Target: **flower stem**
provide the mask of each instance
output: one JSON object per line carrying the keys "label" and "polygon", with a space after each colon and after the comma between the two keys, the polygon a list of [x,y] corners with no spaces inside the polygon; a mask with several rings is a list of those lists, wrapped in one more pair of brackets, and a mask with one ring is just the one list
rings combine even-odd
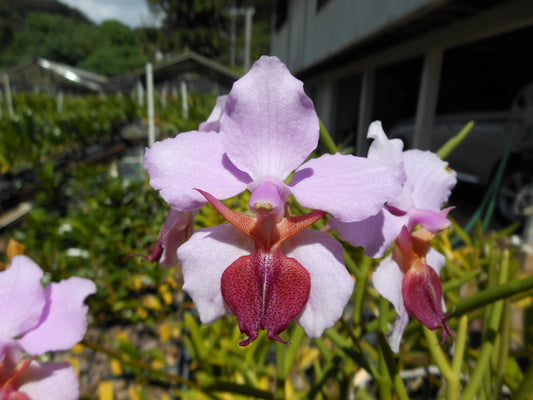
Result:
{"label": "flower stem", "polygon": [[328,152],[332,154],[338,153],[338,148],[331,137],[327,129],[321,120],[319,121],[320,125],[320,139],[322,143]]}
{"label": "flower stem", "polygon": [[380,368],[387,368],[387,373],[382,375],[387,376],[392,378],[393,387],[396,395],[399,400],[409,400],[409,396],[405,387],[403,379],[399,372],[391,350],[383,334],[380,333],[378,337],[379,341],[378,346],[380,358]]}
{"label": "flower stem", "polygon": [[513,280],[482,291],[473,296],[458,303],[455,308],[452,315],[457,316],[463,315],[475,309],[483,307],[491,303],[533,288],[533,275],[519,280]]}
{"label": "flower stem", "polygon": [[[490,361],[495,344],[503,310],[504,302],[505,301],[501,300],[492,305],[491,310],[486,321],[486,329],[476,366],[464,391],[462,399],[467,400],[474,399],[483,377],[490,365]],[[505,250],[501,258],[501,262],[498,277],[498,286],[495,288],[501,288],[507,279],[509,266],[509,251]]]}
{"label": "flower stem", "polygon": [[[359,273],[357,283],[357,287],[355,291],[354,308],[354,318],[355,330],[354,334],[357,338],[361,337],[363,330],[364,301],[369,277],[372,263],[368,257],[364,257],[359,269]],[[345,251],[345,258],[350,259],[353,264],[351,258]]]}
{"label": "flower stem", "polygon": [[433,359],[446,381],[447,385],[447,400],[455,400],[459,399],[460,373],[455,372],[449,362],[447,357],[441,347],[437,337],[436,333],[425,326],[423,326],[423,332],[428,342],[427,346]]}

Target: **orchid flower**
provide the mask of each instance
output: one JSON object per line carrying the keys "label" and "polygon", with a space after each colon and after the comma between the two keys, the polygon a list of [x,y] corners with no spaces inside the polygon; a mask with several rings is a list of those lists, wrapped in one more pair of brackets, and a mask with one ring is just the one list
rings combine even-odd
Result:
{"label": "orchid flower", "polygon": [[[39,266],[26,256],[20,255],[13,258],[11,265],[7,270],[0,272],[0,400],[41,400],[56,399],[60,400],[77,399],[79,394],[77,373],[69,363],[59,363],[53,362],[43,363],[36,361],[36,357],[50,351],[68,350],[82,339],[87,327],[87,307],[84,303],[85,298],[96,291],[94,283],[89,280],[75,277],[43,287],[41,281],[43,273]],[[30,354],[29,358],[23,354]]]}
{"label": "orchid flower", "polygon": [[354,281],[343,265],[343,247],[327,233],[306,228],[322,218],[326,213],[318,210],[305,215],[294,217],[284,217],[278,221],[271,216],[258,213],[256,218],[233,211],[206,192],[201,192],[217,211],[231,223],[198,230],[190,239],[178,249],[178,256],[182,263],[184,278],[184,288],[194,300],[203,323],[210,323],[225,314],[233,313],[237,316],[241,331],[249,337],[240,343],[244,347],[256,338],[260,329],[268,330],[268,337],[286,343],[278,334],[287,329],[292,319],[296,319],[310,336],[317,337],[326,329],[332,326],[340,316],[353,291]]}
{"label": "orchid flower", "polygon": [[194,223],[194,212],[184,212],[174,209],[170,209],[167,214],[165,221],[160,231],[155,249],[151,250],[149,256],[144,256],[143,260],[154,262],[158,262],[165,270],[178,265],[177,252],[178,247],[186,241],[192,234]]}
{"label": "orchid flower", "polygon": [[[377,214],[365,220],[354,223],[346,223],[334,218],[330,220],[330,226],[337,230],[340,238],[365,249],[365,253],[372,257],[380,257],[396,242],[395,252],[381,261],[373,276],[373,283],[377,290],[393,304],[397,313],[397,318],[388,341],[394,351],[398,351],[401,338],[411,314],[430,329],[443,328],[443,341],[451,331],[444,315],[442,288],[438,275],[445,262],[444,256],[429,247],[431,239],[438,233],[452,225],[446,217],[450,209],[442,209],[456,183],[456,174],[436,155],[428,151],[414,150],[403,151],[403,143],[398,139],[387,139],[380,122],[376,121],[370,125],[368,137],[374,140],[369,150],[368,158],[387,162],[391,165],[403,165],[407,176],[407,181],[398,197],[386,203]],[[422,231],[416,230],[417,226],[423,226]]]}
{"label": "orchid flower", "polygon": [[[172,207],[182,211],[196,210],[209,202],[231,223],[198,230],[189,240],[178,248],[178,258],[183,267],[184,287],[196,304],[202,322],[209,323],[226,314],[237,314],[241,331],[249,336],[240,344],[245,345],[256,339],[259,329],[268,329],[270,338],[280,340],[279,334],[287,328],[292,319],[296,319],[311,337],[318,337],[340,317],[353,289],[353,280],[344,268],[342,248],[328,233],[305,229],[328,213],[342,221],[351,222],[365,219],[380,211],[384,203],[398,196],[405,180],[403,169],[399,166],[350,155],[326,155],[304,162],[319,143],[319,122],[311,100],[304,92],[302,82],[294,78],[278,58],[264,56],[257,61],[248,73],[235,83],[229,95],[218,103],[208,121],[214,125],[204,124],[199,131],[187,132],[154,144],[146,153],[145,164],[152,185]],[[247,189],[251,192],[249,205],[255,217],[240,215],[228,209],[218,201],[237,195]],[[287,200],[292,194],[303,206],[316,210],[304,217],[285,217]]]}
{"label": "orchid flower", "polygon": [[[171,206],[181,211],[191,211],[206,205],[206,200],[195,188],[202,189],[220,200],[235,196],[247,189],[251,191],[250,209],[282,218],[286,201],[292,193],[306,208],[324,210],[347,222],[358,221],[377,213],[385,202],[397,196],[405,179],[401,168],[378,161],[341,154],[327,155],[304,162],[319,143],[319,122],[311,99],[304,93],[302,82],[293,77],[279,58],[262,56],[253,66],[249,72],[235,83],[229,95],[218,103],[212,114],[199,131],[184,132],[175,137],[155,143],[145,154],[145,167],[149,174],[151,184]],[[359,188],[359,192],[354,202],[353,191]],[[294,171],[294,176],[289,184],[285,182]]]}

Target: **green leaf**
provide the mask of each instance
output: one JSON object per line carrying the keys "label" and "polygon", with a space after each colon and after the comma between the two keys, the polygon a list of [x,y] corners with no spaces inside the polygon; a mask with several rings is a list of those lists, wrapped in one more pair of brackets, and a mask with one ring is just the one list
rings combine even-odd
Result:
{"label": "green leaf", "polygon": [[474,126],[474,121],[469,121],[463,128],[459,133],[450,139],[437,151],[437,155],[444,160],[463,142],[471,131]]}

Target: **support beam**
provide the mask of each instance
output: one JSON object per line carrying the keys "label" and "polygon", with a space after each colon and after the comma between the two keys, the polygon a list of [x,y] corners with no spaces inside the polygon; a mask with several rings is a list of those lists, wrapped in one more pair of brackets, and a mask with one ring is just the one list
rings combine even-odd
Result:
{"label": "support beam", "polygon": [[317,96],[318,97],[316,106],[318,115],[321,120],[329,132],[333,137],[334,131],[333,133],[334,125],[333,127],[334,119],[333,111],[334,109],[334,86],[331,80],[326,78],[318,87],[318,91]]}
{"label": "support beam", "polygon": [[245,36],[244,67],[244,71],[247,72],[251,65],[251,54],[252,32],[252,20],[256,10],[252,7],[247,7],[245,15]]}
{"label": "support beam", "polygon": [[437,102],[443,54],[443,49],[435,49],[428,52],[425,56],[420,86],[415,121],[413,147],[423,149],[429,149],[431,142],[431,136],[435,115],[436,106]]}
{"label": "support beam", "polygon": [[357,134],[356,143],[356,155],[361,156],[365,156],[367,153],[367,142],[366,138],[369,126],[371,122],[373,108],[374,90],[375,70],[372,68],[367,68],[362,75],[362,81],[360,97]]}
{"label": "support beam", "polygon": [[[382,51],[360,59],[337,68],[328,69],[328,76],[335,80],[362,71],[369,67],[379,67],[403,61],[431,51],[436,43],[444,49],[463,45],[528,26],[533,25],[533,2],[529,0],[514,0],[516,1],[505,2],[486,11],[456,22],[418,37]],[[313,80],[307,81],[312,84]]]}

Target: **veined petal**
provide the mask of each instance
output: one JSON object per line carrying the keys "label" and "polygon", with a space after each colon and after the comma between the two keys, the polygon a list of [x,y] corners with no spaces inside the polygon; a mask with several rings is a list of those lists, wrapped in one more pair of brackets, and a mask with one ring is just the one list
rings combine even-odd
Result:
{"label": "veined petal", "polygon": [[399,216],[393,215],[386,209],[382,209],[379,213],[364,220],[350,223],[344,223],[335,218],[329,219],[329,224],[332,228],[337,230],[338,234],[341,239],[349,242],[355,246],[360,246],[364,248],[365,254],[371,257],[376,258],[382,257],[384,254],[393,244],[401,230],[402,226],[408,222],[408,215]]}
{"label": "veined petal", "polygon": [[84,304],[85,298],[96,291],[96,286],[91,280],[76,277],[72,277],[66,280],[48,285],[45,289],[47,301],[39,325],[23,335],[19,342],[26,351],[33,355],[39,355],[49,351],[66,350],[71,348],[77,343],[83,339],[87,328],[87,318],[88,306]]}
{"label": "veined petal", "polygon": [[326,211],[343,222],[349,222],[360,221],[376,214],[381,210],[385,202],[394,198],[399,194],[406,179],[403,169],[399,166],[390,166],[375,160],[349,155],[342,155],[338,153],[334,155],[326,154],[318,158],[308,161],[297,170],[290,185],[293,193],[299,202],[306,207]]}
{"label": "veined petal", "polygon": [[402,286],[404,275],[399,266],[394,260],[390,254],[381,261],[372,276],[372,282],[374,286],[379,293],[393,304],[397,314],[396,320],[387,338],[392,350],[398,352],[402,336],[409,319],[409,316],[405,307],[402,292]]}
{"label": "veined petal", "polygon": [[195,232],[188,241],[178,248],[178,258],[182,265],[184,281],[183,289],[190,295],[196,306],[202,323],[211,323],[222,316],[231,312],[224,301],[221,291],[221,281],[223,272],[236,260],[242,256],[251,254],[254,250],[253,241],[230,224],[223,224],[210,228],[200,229]]}
{"label": "veined petal", "polygon": [[220,119],[225,109],[225,104],[227,95],[222,95],[217,98],[215,107],[214,108],[206,121],[202,122],[199,127],[199,131],[206,131],[204,132],[210,131],[219,132],[220,128]]}
{"label": "veined petal", "polygon": [[41,268],[32,260],[28,256],[21,255],[13,258],[10,267],[4,271],[0,272],[0,341],[7,341],[17,336],[34,327],[38,324],[46,302],[45,297],[45,292],[41,283],[41,279],[43,274]]}
{"label": "veined petal", "polygon": [[39,363],[34,361],[30,366],[16,382],[16,386],[19,391],[28,395],[33,400],[77,400],[79,396],[79,384],[77,374],[73,367],[68,363],[58,363],[54,362],[44,363]]}
{"label": "veined petal", "polygon": [[282,246],[282,250],[287,256],[295,259],[309,272],[311,280],[311,287],[308,301],[302,312],[296,319],[310,337],[319,337],[327,329],[333,326],[342,315],[343,311],[353,292],[354,280],[345,268],[342,245],[328,234],[312,229],[306,229],[286,241]]}
{"label": "veined petal", "polygon": [[213,132],[200,132],[192,131],[179,134],[177,137],[157,142],[150,148],[146,150],[145,161],[145,167],[150,176],[150,183],[155,189],[159,190],[163,198],[173,207],[182,211],[191,211],[199,208],[206,204],[205,198],[193,188],[199,188],[209,192],[219,199],[226,199],[244,191],[250,179],[246,174],[236,168],[225,155],[220,134]]}
{"label": "veined petal", "polygon": [[235,166],[249,174],[254,181],[263,178],[272,178],[283,182],[292,171],[300,165],[317,146],[319,134],[319,123],[312,101],[304,92],[302,82],[291,75],[287,68],[278,58],[263,56],[254,64],[249,72],[235,83],[226,101],[225,112],[220,121],[220,132],[225,142],[225,150]]}
{"label": "veined petal", "polygon": [[408,150],[403,153],[405,167],[408,178],[412,186],[412,196],[415,208],[439,212],[443,205],[449,198],[452,188],[456,185],[457,179],[456,173],[448,167],[448,163],[442,160],[435,154],[429,151],[415,150]]}

